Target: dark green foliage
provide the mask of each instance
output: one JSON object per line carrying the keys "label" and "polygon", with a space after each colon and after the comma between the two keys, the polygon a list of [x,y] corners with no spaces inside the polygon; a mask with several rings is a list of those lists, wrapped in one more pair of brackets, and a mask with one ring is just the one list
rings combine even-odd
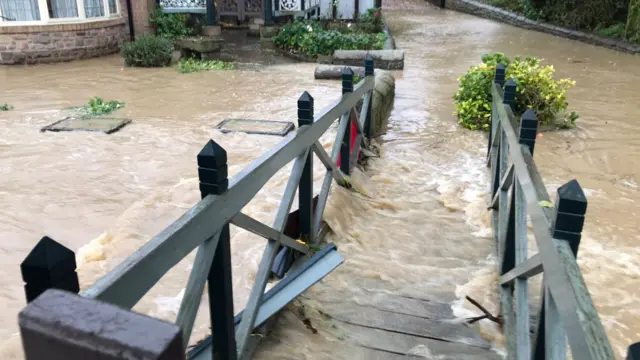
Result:
{"label": "dark green foliage", "polygon": [[374,33],[378,33],[382,32],[384,26],[383,19],[380,8],[372,8],[367,10],[367,13],[360,16],[358,23],[358,28],[364,32]]}
{"label": "dark green foliage", "polygon": [[6,104],[0,104],[0,111],[6,111],[13,110],[13,106],[9,105],[5,103]]}
{"label": "dark green foliage", "polygon": [[498,7],[521,14],[531,19],[551,23],[568,28],[593,31],[594,30],[608,28],[626,20],[626,16],[629,4],[629,0],[482,0],[485,2]]}
{"label": "dark green foliage", "polygon": [[150,22],[154,24],[156,28],[156,32],[158,36],[168,38],[173,40],[179,37],[188,36],[192,34],[193,30],[188,25],[188,16],[184,14],[170,14],[164,13],[162,7],[158,6],[150,15]]}
{"label": "dark green foliage", "polygon": [[144,36],[137,39],[136,41],[123,44],[121,48],[121,56],[124,58],[126,66],[148,67],[161,67],[170,65],[172,59],[173,45],[172,41],[161,37],[153,36]]}
{"label": "dark green foliage", "polygon": [[296,21],[285,25],[281,28],[277,36],[273,38],[276,45],[283,49],[291,52],[313,57],[319,55],[331,55],[336,50],[378,50],[383,49],[386,38],[385,33],[367,33],[355,30],[342,32],[337,30],[326,30],[321,23],[316,21]]}
{"label": "dark green foliage", "polygon": [[595,29],[595,32],[599,35],[605,37],[620,38],[624,37],[625,29],[625,24],[623,23],[618,23],[611,26],[602,28],[603,27],[599,27]]}

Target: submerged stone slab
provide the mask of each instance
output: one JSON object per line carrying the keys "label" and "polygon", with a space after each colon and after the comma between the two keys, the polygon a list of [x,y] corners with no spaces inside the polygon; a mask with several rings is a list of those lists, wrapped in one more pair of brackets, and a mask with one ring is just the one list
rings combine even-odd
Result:
{"label": "submerged stone slab", "polygon": [[51,131],[55,132],[66,131],[84,131],[103,132],[106,134],[111,134],[118,131],[130,123],[131,123],[131,119],[98,117],[94,118],[74,117],[67,117],[42,128],[40,132]]}
{"label": "submerged stone slab", "polygon": [[233,132],[242,132],[250,134],[273,135],[280,136],[284,136],[290,132],[295,128],[294,124],[290,122],[275,121],[269,120],[258,120],[236,119],[225,119],[215,127],[224,133]]}

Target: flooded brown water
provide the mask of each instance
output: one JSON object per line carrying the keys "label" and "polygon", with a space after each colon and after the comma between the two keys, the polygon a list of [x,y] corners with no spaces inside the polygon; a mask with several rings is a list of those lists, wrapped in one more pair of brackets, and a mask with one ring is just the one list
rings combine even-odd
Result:
{"label": "flooded brown water", "polygon": [[[307,307],[313,307],[313,297],[358,299],[366,294],[354,291],[354,273],[375,281],[390,282],[402,293],[448,296],[458,315],[469,313],[451,294],[474,296],[492,308],[495,262],[486,208],[488,177],[484,163],[485,135],[460,129],[451,113],[457,77],[489,51],[541,56],[557,68],[557,75],[578,81],[570,93],[570,107],[582,115],[575,130],[545,134],[536,145],[536,160],[550,192],[575,177],[586,190],[590,203],[578,260],[619,359],[632,341],[640,339],[640,275],[636,203],[639,199],[640,137],[633,115],[640,109],[635,95],[640,89],[640,62],[636,57],[432,7],[421,2],[385,2],[385,14],[398,47],[406,51],[405,70],[397,73],[396,99],[381,157],[372,161],[366,175],[358,172],[353,176],[367,197],[334,189],[325,217],[335,233],[331,235],[346,263],[303,296]],[[220,133],[212,128],[222,119],[237,118],[295,121],[296,99],[306,89],[314,96],[317,110],[339,97],[339,82],[313,81],[313,64],[280,64],[255,66],[259,71],[211,72],[182,75],[171,69],[122,69],[118,56],[59,65],[0,68],[0,102],[13,104],[17,110],[0,113],[0,239],[0,301],[3,305],[0,356],[4,359],[21,359],[15,314],[25,305],[18,264],[42,235],[47,235],[77,251],[82,288],[88,286],[198,201],[196,154],[210,137],[223,145],[228,152],[231,176],[281,139],[269,136]],[[267,359],[311,359],[352,358],[340,344],[340,336],[317,324],[320,333],[313,335],[292,313],[286,314],[258,358]],[[58,119],[60,108],[82,104],[94,95],[126,102],[126,107],[114,115],[134,119],[133,124],[110,136],[90,133],[39,133],[39,128]],[[236,312],[244,307],[265,242],[241,230],[232,231],[233,270]],[[160,317],[174,320],[190,268],[190,256],[165,277],[134,309]],[[289,171],[284,168],[244,211],[267,223],[274,217]],[[202,338],[207,332],[207,311],[201,311],[192,340]],[[316,190],[322,179],[322,168],[316,160]],[[411,351],[429,359],[427,348]],[[321,141],[330,147],[331,133]]]}

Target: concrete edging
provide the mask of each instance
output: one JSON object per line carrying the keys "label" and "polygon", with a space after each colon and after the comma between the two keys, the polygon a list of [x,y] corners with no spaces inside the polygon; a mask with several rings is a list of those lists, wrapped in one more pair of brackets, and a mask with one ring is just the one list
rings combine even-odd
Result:
{"label": "concrete edging", "polygon": [[444,8],[498,21],[518,27],[550,34],[599,46],[606,47],[611,49],[633,54],[640,54],[640,45],[637,45],[622,41],[603,37],[597,35],[569,29],[546,23],[538,22],[500,8],[485,4],[472,0],[426,0],[430,3],[441,8],[444,2]]}
{"label": "concrete edging", "polygon": [[[395,79],[393,75],[390,71],[382,70],[375,70],[375,83],[372,100],[372,137],[378,137],[386,133],[388,128],[388,121],[393,107],[395,95]],[[329,65],[319,64],[316,68],[314,74],[314,79],[336,80],[340,80],[342,71],[345,67],[337,65]],[[360,66],[349,66],[357,76],[364,77],[364,67]],[[357,106],[362,107],[362,100]]]}

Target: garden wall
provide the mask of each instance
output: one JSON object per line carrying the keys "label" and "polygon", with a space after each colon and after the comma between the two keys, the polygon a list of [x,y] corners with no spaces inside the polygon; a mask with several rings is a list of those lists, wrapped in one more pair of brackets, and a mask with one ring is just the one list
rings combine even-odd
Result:
{"label": "garden wall", "polygon": [[68,61],[105,55],[119,52],[119,47],[125,37],[127,28],[125,17],[117,19],[85,23],[57,25],[23,26],[0,27],[0,64],[4,65],[13,64],[29,64]]}
{"label": "garden wall", "polygon": [[602,37],[592,34],[586,33],[532,20],[520,15],[492,6],[472,0],[426,0],[430,3],[442,7],[443,2],[445,8],[462,12],[477,16],[499,21],[522,28],[538,31],[579,41],[591,44],[610,48],[616,50],[635,54],[640,53],[640,45],[633,44],[626,42],[614,39]]}

